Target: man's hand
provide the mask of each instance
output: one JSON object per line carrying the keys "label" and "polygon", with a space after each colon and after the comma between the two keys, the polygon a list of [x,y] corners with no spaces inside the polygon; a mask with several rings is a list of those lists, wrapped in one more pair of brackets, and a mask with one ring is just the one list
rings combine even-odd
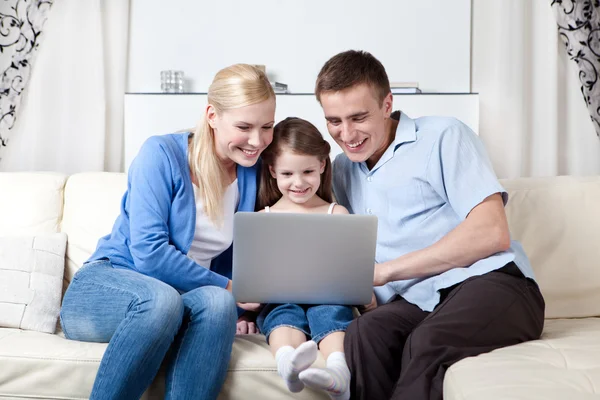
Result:
{"label": "man's hand", "polygon": [[239,307],[247,311],[254,312],[258,312],[263,306],[263,304],[259,303],[243,303],[239,302],[237,303],[238,307]]}
{"label": "man's hand", "polygon": [[374,309],[378,306],[377,301],[375,294],[373,292],[371,301],[369,304],[362,306],[357,307],[358,311],[362,314],[363,314],[370,311]]}
{"label": "man's hand", "polygon": [[260,333],[256,325],[255,321],[256,317],[256,313],[247,312],[238,318],[236,328],[236,335],[251,334],[256,334]]}
{"label": "man's hand", "polygon": [[381,264],[375,264],[373,286],[380,286],[384,285],[389,282],[389,269],[388,265],[384,263],[379,263]]}

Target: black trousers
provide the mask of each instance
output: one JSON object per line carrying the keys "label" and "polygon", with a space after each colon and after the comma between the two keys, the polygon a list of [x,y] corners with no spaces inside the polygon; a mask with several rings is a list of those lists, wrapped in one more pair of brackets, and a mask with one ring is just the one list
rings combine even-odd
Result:
{"label": "black trousers", "polygon": [[464,358],[481,354],[499,348],[539,338],[543,330],[545,302],[536,283],[524,277],[515,264],[511,262],[501,269],[479,276],[470,278],[461,283],[443,291],[441,301],[432,312],[426,312],[400,297],[365,314],[353,321],[347,330],[344,345],[346,357],[351,373],[351,398],[365,400],[441,400],[443,396],[443,380],[446,370],[454,363]]}

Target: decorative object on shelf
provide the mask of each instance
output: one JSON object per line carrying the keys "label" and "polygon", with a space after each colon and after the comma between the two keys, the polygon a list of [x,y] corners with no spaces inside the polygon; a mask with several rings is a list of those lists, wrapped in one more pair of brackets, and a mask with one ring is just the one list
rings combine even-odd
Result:
{"label": "decorative object on shelf", "polygon": [[418,86],[418,82],[390,82],[391,94],[403,94],[418,93],[422,93]]}
{"label": "decorative object on shelf", "polygon": [[288,86],[288,85],[283,83],[277,82],[270,82],[273,89],[276,94],[282,94],[289,93]]}
{"label": "decorative object on shelf", "polygon": [[600,138],[600,52],[600,1],[552,0],[551,4],[556,16],[559,34],[566,46],[567,53],[578,66],[581,85],[581,91],[597,135]]}
{"label": "decorative object on shelf", "polygon": [[23,92],[29,80],[31,72],[31,66],[40,44],[42,29],[54,0],[35,0],[31,1],[15,0],[3,0],[0,15],[0,135],[0,153],[7,144],[9,134],[13,128],[21,101]]}
{"label": "decorative object on shelf", "polygon": [[184,93],[184,75],[183,71],[169,70],[161,71],[161,91],[164,93]]}
{"label": "decorative object on shelf", "polygon": [[[270,83],[273,89],[276,94],[285,94],[289,93],[288,86],[287,84],[282,83],[274,81],[270,81]],[[253,64],[254,67],[260,70],[264,73],[266,74],[266,66],[261,64]]]}

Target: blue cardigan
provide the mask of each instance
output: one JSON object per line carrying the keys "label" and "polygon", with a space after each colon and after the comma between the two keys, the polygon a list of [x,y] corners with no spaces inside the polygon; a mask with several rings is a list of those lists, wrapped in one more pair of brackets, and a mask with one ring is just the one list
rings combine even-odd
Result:
{"label": "blue cardigan", "polygon": [[[232,245],[212,261],[210,270],[199,265],[187,256],[194,236],[196,224],[196,206],[194,192],[187,158],[188,140],[189,133],[150,137],[143,145],[129,169],[127,190],[122,198],[121,211],[110,234],[100,239],[96,250],[87,262],[108,258],[114,267],[131,269],[160,280],[183,292],[207,285],[226,287],[232,271]],[[236,167],[240,199],[237,211],[254,211],[256,198],[259,163],[252,167]]]}

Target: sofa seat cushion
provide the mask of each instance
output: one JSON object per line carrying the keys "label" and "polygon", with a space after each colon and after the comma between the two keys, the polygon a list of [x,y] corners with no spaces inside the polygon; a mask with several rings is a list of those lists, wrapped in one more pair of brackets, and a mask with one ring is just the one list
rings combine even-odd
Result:
{"label": "sofa seat cushion", "polygon": [[525,343],[496,350],[490,353],[465,359],[452,366],[447,372],[444,382],[444,396],[445,400],[506,399],[518,400],[545,399],[567,399],[572,400],[597,399],[600,394],[600,318],[587,318],[583,319],[568,319],[546,320],[543,334],[540,340]]}
{"label": "sofa seat cushion", "polygon": [[[218,400],[233,399],[248,399],[275,400],[284,399],[329,400],[329,396],[322,392],[317,392],[308,388],[292,396],[277,372],[275,360],[263,335],[242,335],[235,338],[231,361],[227,378]],[[314,366],[323,368],[326,364],[320,354]]]}
{"label": "sofa seat cushion", "polygon": [[106,344],[88,343],[69,341],[60,335],[15,329],[1,328],[0,334],[0,397],[17,397],[72,399],[88,399],[89,395],[101,358],[106,348]]}
{"label": "sofa seat cushion", "polygon": [[[60,334],[54,335],[16,329],[0,328],[0,398],[23,397],[27,398],[88,399],[106,344],[89,343],[67,340]],[[302,399],[329,399],[326,395],[307,389],[292,398],[276,370],[275,362],[263,335],[247,335],[236,337],[227,379],[219,399],[233,399],[254,398],[248,394],[260,394],[259,398],[266,400],[287,398]],[[162,378],[157,380],[147,393],[148,398],[161,398],[164,390],[164,382]],[[324,360],[320,357],[315,366],[324,367]]]}

